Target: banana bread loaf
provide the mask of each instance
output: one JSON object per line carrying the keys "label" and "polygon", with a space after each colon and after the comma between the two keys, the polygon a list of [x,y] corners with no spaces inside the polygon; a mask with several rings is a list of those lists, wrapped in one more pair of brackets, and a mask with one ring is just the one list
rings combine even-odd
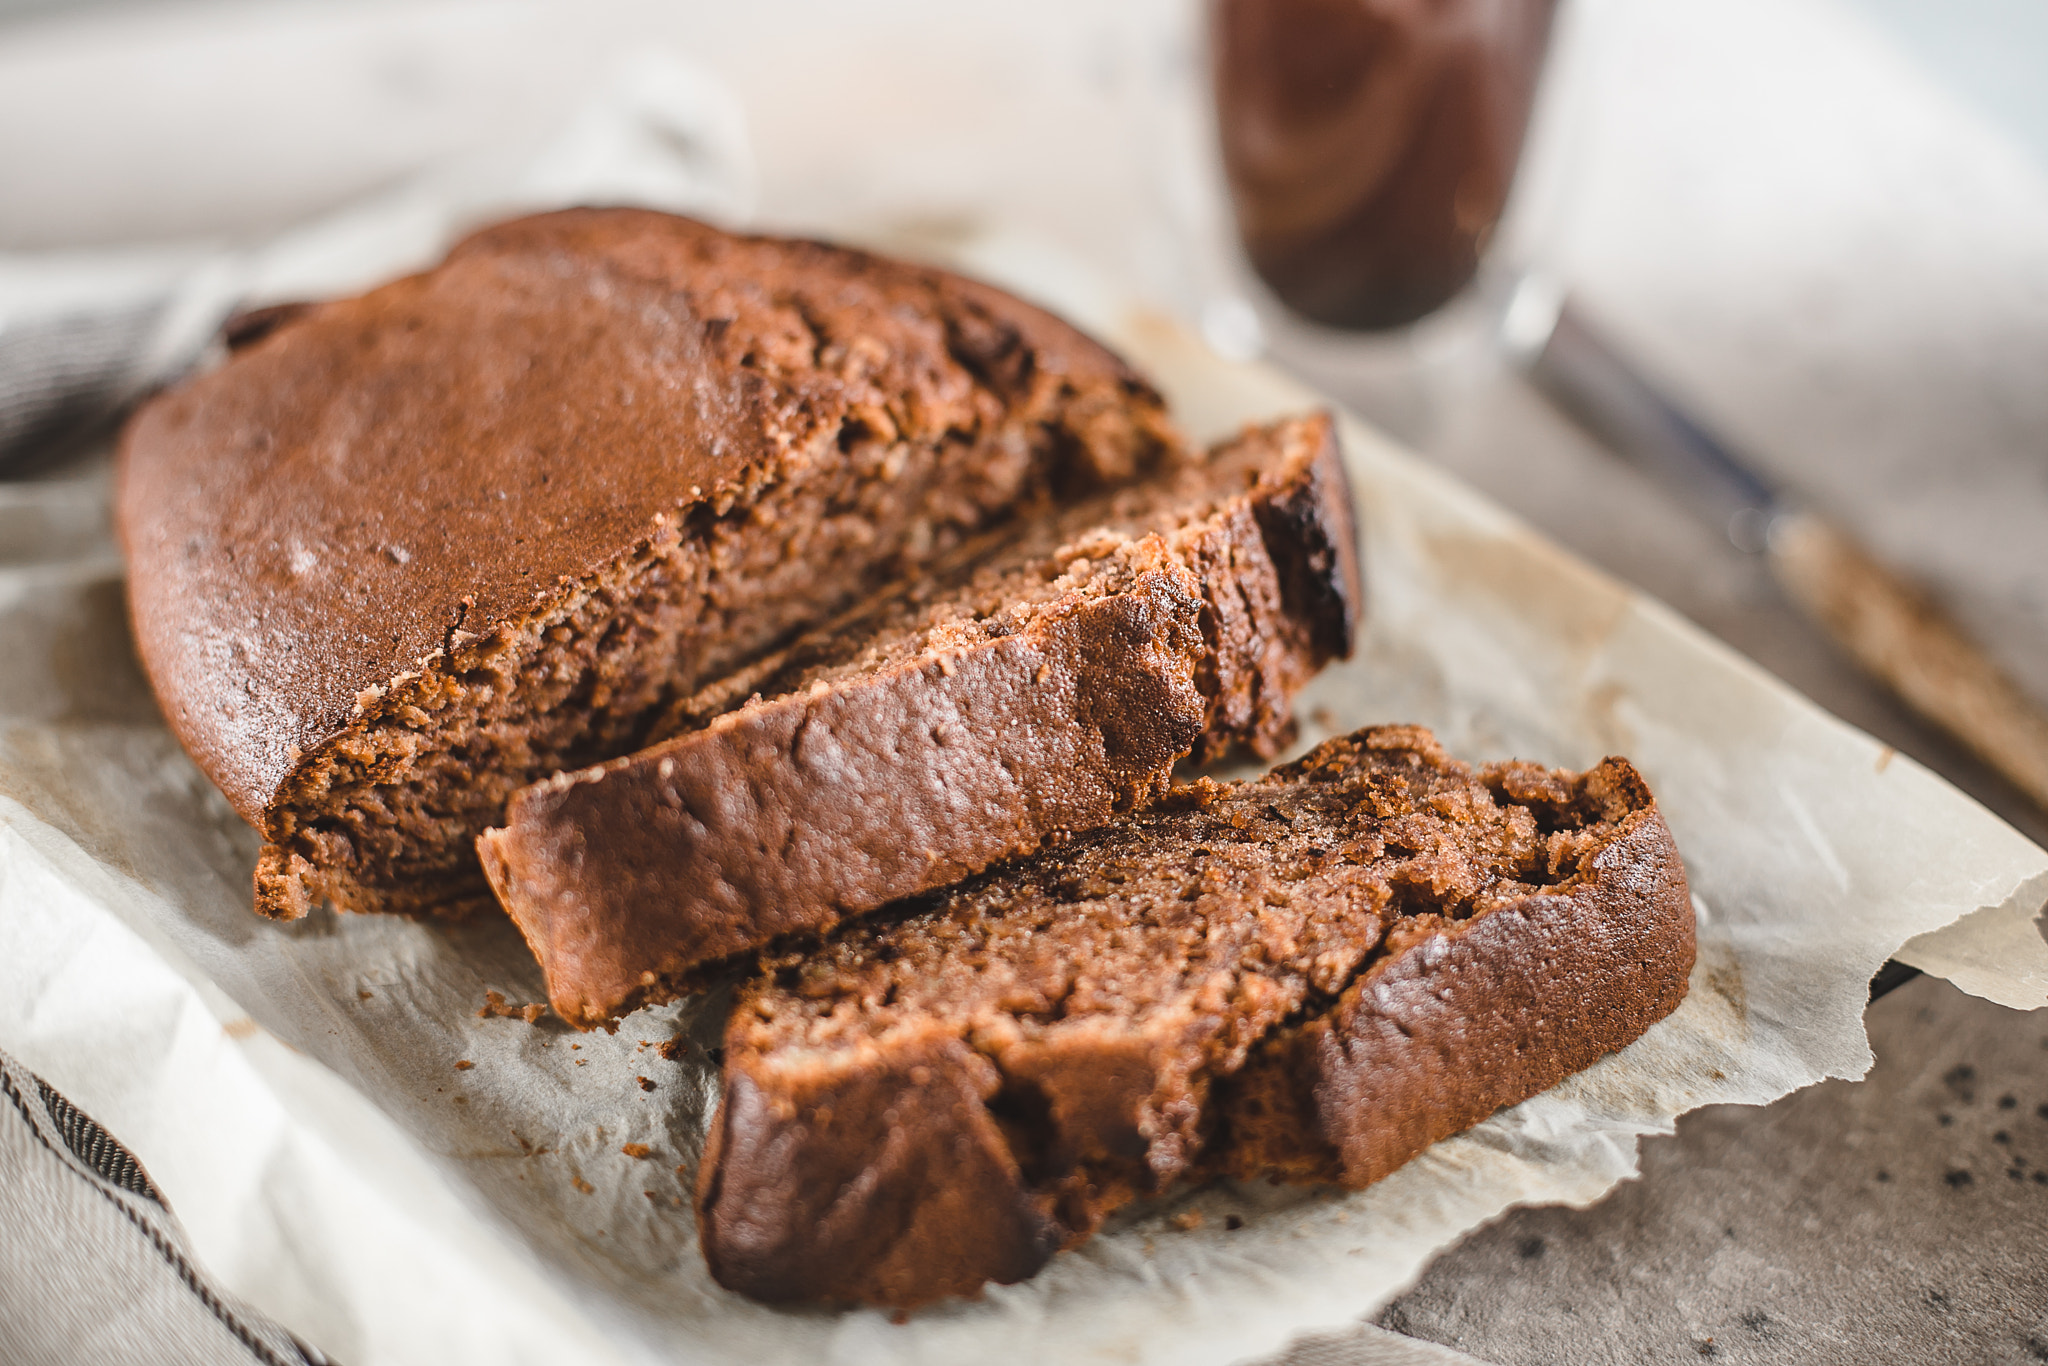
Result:
{"label": "banana bread loaf", "polygon": [[348,910],[429,911],[489,901],[472,843],[522,784],[639,748],[672,704],[1022,507],[1056,503],[1144,474],[1180,449],[1155,392],[1115,357],[1059,321],[994,290],[944,273],[816,243],[733,236],[681,218],[637,210],[575,210],[510,222],[470,237],[437,268],[353,298],[280,315],[223,366],[145,405],[124,434],[118,508],[139,650],[170,724],[198,763],[267,841],[255,879],[258,910],[293,918],[324,899]]}
{"label": "banana bread loaf", "polygon": [[703,965],[960,878],[1066,832],[1093,827],[1162,796],[1178,759],[1211,757],[1236,744],[1270,757],[1291,733],[1291,694],[1329,658],[1348,654],[1359,592],[1349,496],[1329,417],[1319,415],[1249,430],[1211,455],[1035,523],[1013,527],[765,662],[684,700],[669,727],[703,726],[621,760],[544,780],[511,798],[505,827],[485,833],[478,847],[494,888],[541,961],[556,1011],[584,1027],[681,990]]}
{"label": "banana bread loaf", "polygon": [[1096,1228],[1111,1208],[1184,1177],[1222,1173],[1365,1185],[1421,1150],[1630,1043],[1683,999],[1694,954],[1693,917],[1682,866],[1648,789],[1627,761],[1611,758],[1580,775],[1515,762],[1470,770],[1418,728],[1387,727],[1339,738],[1254,783],[1181,787],[1168,803],[846,928],[817,953],[774,956],[738,995],[725,1033],[724,1096],[697,1179],[702,1248],[719,1282],[763,1301],[839,1301],[906,1307],[1024,1277]]}

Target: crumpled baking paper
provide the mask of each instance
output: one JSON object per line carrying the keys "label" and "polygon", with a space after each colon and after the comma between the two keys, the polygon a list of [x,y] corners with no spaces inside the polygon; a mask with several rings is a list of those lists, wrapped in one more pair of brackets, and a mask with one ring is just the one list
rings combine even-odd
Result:
{"label": "crumpled baking paper", "polygon": [[[381,1362],[1233,1362],[1374,1311],[1462,1232],[1520,1202],[1590,1202],[1635,1171],[1636,1140],[1702,1104],[1765,1102],[1826,1077],[1860,1077],[1871,1061],[1860,1023],[1870,974],[1894,953],[2013,1006],[2048,1004],[2048,951],[2032,922],[2048,892],[2048,855],[1919,766],[1832,719],[1654,603],[1603,577],[1356,422],[1343,423],[1363,535],[1369,606],[1355,659],[1326,671],[1302,697],[1303,744],[1374,721],[1421,721],[1463,757],[1586,766],[1609,752],[1630,755],[1656,791],[1688,866],[1700,919],[1700,955],[1687,1003],[1635,1044],[1558,1087],[1440,1145],[1364,1193],[1229,1184],[1178,1193],[1135,1210],[1029,1282],[893,1320],[883,1312],[763,1308],[715,1287],[699,1258],[688,1198],[715,1082],[716,998],[640,1012],[608,1036],[486,1012],[487,992],[514,1006],[544,999],[539,971],[506,921],[444,926],[322,912],[285,926],[249,914],[255,841],[164,729],[127,647],[116,558],[104,532],[105,471],[0,491],[0,779],[0,1039],[138,1149],[211,1267],[232,1289],[352,1366]],[[1320,401],[1276,372],[1219,360],[1194,339],[1028,245],[991,236],[962,249],[962,264],[1040,298],[1103,333],[1157,378],[1198,437]]]}

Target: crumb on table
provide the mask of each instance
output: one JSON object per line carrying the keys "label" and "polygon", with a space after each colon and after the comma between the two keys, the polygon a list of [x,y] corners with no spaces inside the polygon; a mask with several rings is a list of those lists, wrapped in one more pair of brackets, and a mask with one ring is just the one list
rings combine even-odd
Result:
{"label": "crumb on table", "polygon": [[[521,1019],[530,1024],[536,1023],[549,1008],[545,1003],[511,1004],[500,992],[486,989],[486,1004],[477,1013],[478,1018],[500,1017]],[[369,993],[362,993],[366,998]]]}

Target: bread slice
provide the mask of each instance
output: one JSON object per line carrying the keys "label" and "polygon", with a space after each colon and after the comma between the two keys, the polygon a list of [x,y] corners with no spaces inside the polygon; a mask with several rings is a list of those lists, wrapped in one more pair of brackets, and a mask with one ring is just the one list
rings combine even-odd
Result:
{"label": "bread slice", "polygon": [[698,1177],[701,1244],[716,1279],[762,1301],[840,1301],[907,1307],[1030,1275],[1056,1251],[1087,1237],[1113,1207],[1184,1177],[1268,1175],[1357,1186],[1378,1179],[1435,1140],[1540,1091],[1636,1038],[1686,995],[1695,931],[1683,869],[1649,791],[1627,761],[1611,758],[1580,775],[1511,762],[1473,770],[1447,756],[1425,729],[1387,726],[1336,739],[1256,782],[1183,786],[1167,804],[846,929],[817,953],[775,956],[738,994],[725,1034],[724,1097]]}
{"label": "bread slice", "polygon": [[1208,459],[1002,534],[768,661],[683,702],[682,716],[703,727],[608,764],[547,779],[513,796],[504,828],[485,833],[478,846],[493,886],[543,965],[555,1010],[584,1027],[684,988],[704,965],[958,879],[1066,832],[1094,827],[1165,793],[1176,761],[1241,745],[1269,757],[1291,733],[1291,694],[1329,658],[1348,653],[1359,593],[1349,494],[1328,416],[1316,415],[1247,431]]}
{"label": "bread slice", "polygon": [[515,221],[476,234],[428,273],[284,317],[219,368],[146,404],[124,434],[118,508],[139,650],[169,722],[200,766],[266,840],[254,887],[259,911],[288,919],[325,900],[345,909],[420,912],[489,903],[472,844],[520,785],[638,748],[673,703],[1023,508],[1045,508],[1143,474],[1182,451],[1155,392],[1116,357],[1051,316],[987,287],[941,272],[816,243],[730,235],[680,218],[637,210],[576,210]]}

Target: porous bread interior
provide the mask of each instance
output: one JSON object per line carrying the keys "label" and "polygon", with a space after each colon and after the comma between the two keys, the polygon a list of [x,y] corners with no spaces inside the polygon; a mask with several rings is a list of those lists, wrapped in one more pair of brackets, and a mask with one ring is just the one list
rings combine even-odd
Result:
{"label": "porous bread interior", "polygon": [[[1040,618],[1131,589],[1145,574],[1163,572],[1194,580],[1186,551],[1226,516],[1233,499],[1255,487],[1262,473],[1275,471],[1268,442],[1252,439],[1221,447],[1205,461],[1190,458],[1161,479],[1109,492],[1045,518],[1023,519],[976,539],[820,629],[679,701],[662,728],[674,734],[710,723],[723,714],[854,678],[876,675],[896,665],[1024,632]],[[1277,734],[1238,736],[1269,755]]]}
{"label": "porous bread interior", "polygon": [[[1203,780],[1180,790],[1172,804],[976,879],[890,922],[855,925],[816,951],[779,956],[741,997],[727,1045],[755,1073],[851,1077],[938,1037],[959,1038],[992,1062],[1005,1080],[991,1107],[1028,1182],[1058,1198],[1063,1223],[1081,1233],[1117,1204],[1187,1172],[1211,1134],[1204,1102],[1211,1084],[1240,1068],[1261,1039],[1329,1009],[1390,944],[1546,890],[1566,891],[1615,835],[1629,803],[1603,786],[1603,769],[1576,776],[1515,763],[1474,771],[1445,755],[1425,730],[1388,727],[1335,741],[1257,782],[1229,786]],[[1156,1083],[1142,1120],[1149,1143],[1141,1161],[1074,1152],[1051,1118],[1052,1107],[1031,1073],[1047,1059],[1086,1068],[1086,1051],[1105,1037],[1148,1044]]]}
{"label": "porous bread interior", "polygon": [[1174,455],[1174,439],[1154,410],[1090,387],[1066,384],[975,434],[949,430],[881,441],[851,418],[719,505],[682,508],[652,538],[521,620],[466,639],[459,629],[425,666],[360,699],[358,715],[296,768],[265,815],[266,845],[255,876],[258,910],[292,919],[325,900],[346,910],[452,914],[491,904],[472,844],[516,789],[558,771],[588,766],[659,739],[672,704],[1021,505],[1043,504],[1056,491],[1141,472]]}

